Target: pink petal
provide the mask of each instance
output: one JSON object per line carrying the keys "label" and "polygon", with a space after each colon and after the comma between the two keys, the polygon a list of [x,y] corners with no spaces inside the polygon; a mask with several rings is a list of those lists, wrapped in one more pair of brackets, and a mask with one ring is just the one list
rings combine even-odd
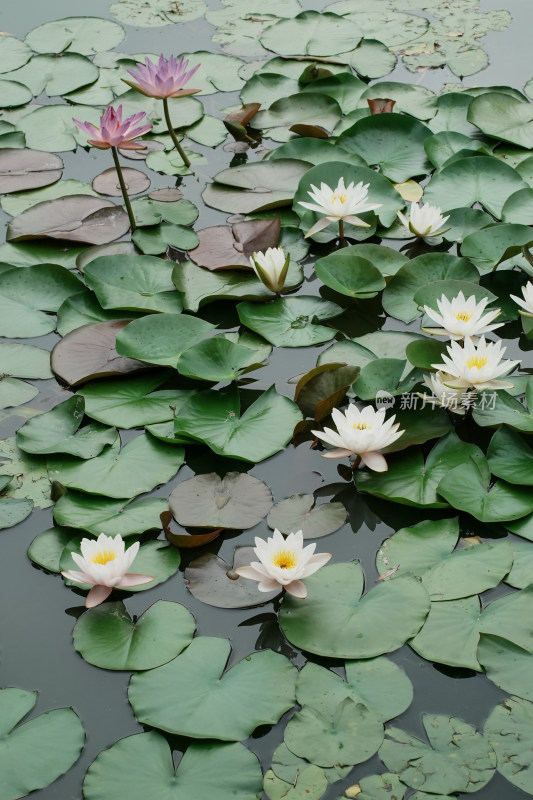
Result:
{"label": "pink petal", "polygon": [[343,458],[349,456],[354,455],[353,451],[346,449],[336,449],[332,450],[326,451],[321,454],[323,458],[328,458],[332,459],[337,458]]}
{"label": "pink petal", "polygon": [[130,573],[125,575],[117,582],[116,586],[120,588],[126,588],[144,584],[148,583],[154,580],[154,577],[140,574]]}
{"label": "pink petal", "polygon": [[307,598],[307,589],[303,582],[299,580],[295,580],[285,586],[285,590],[290,594],[295,597],[302,599]]}
{"label": "pink petal", "polygon": [[264,580],[259,583],[257,587],[259,591],[264,592],[269,592],[277,590],[281,592],[282,586],[274,579],[267,579],[269,580]]}
{"label": "pink petal", "polygon": [[111,587],[101,585],[97,585],[92,588],[88,594],[86,598],[85,604],[86,608],[92,608],[102,603],[109,596],[112,591]]}

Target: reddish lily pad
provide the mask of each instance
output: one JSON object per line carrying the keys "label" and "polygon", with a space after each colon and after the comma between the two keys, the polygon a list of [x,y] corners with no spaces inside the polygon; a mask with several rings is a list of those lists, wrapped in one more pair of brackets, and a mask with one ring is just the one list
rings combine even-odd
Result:
{"label": "reddish lily pad", "polygon": [[268,487],[261,481],[245,473],[231,472],[222,478],[215,473],[198,475],[181,483],[174,489],[169,498],[169,506],[177,522],[183,526],[189,526],[235,529],[248,529],[259,523],[266,515],[272,506],[272,496]]}
{"label": "reddish lily pad", "polygon": [[63,162],[61,158],[54,154],[36,150],[5,148],[0,151],[0,193],[10,193],[43,187],[54,183],[60,179],[63,171]]}
{"label": "reddish lily pad", "polygon": [[68,197],[61,198],[36,204],[19,215],[8,225],[6,237],[8,241],[19,241],[31,239],[48,238],[83,242],[96,245],[108,243],[124,235],[130,228],[128,217],[124,210],[110,201],[85,195],[73,195]]}
{"label": "reddish lily pad", "polygon": [[186,569],[184,575],[187,587],[193,596],[199,600],[209,605],[221,608],[243,608],[256,606],[270,601],[280,593],[281,589],[268,592],[260,592],[256,581],[241,577],[235,572],[236,568],[249,565],[252,561],[257,560],[253,547],[236,547],[232,567],[226,561],[212,553],[207,553],[192,561]]}
{"label": "reddish lily pad", "polygon": [[217,529],[204,533],[175,532],[171,529],[173,518],[171,511],[165,511],[160,514],[161,524],[167,540],[172,544],[180,548],[191,548],[200,547],[211,542],[219,536],[223,529]]}
{"label": "reddish lily pad", "polygon": [[211,270],[228,268],[245,267],[250,268],[249,258],[255,252],[264,251],[272,247],[277,247],[280,233],[280,217],[274,219],[242,221],[230,226],[216,226],[204,229],[198,232],[199,246],[189,252],[189,256],[196,264]]}
{"label": "reddish lily pad", "polygon": [[125,374],[151,368],[148,364],[132,359],[119,356],[115,348],[116,334],[130,323],[132,319],[120,319],[106,322],[84,325],[67,334],[54,348],[51,355],[51,368],[61,380],[72,386],[97,378],[120,374]]}
{"label": "reddish lily pad", "polygon": [[[121,197],[122,193],[116,169],[112,168],[108,168],[95,178],[92,183],[93,188],[98,194],[116,197]],[[151,183],[150,178],[143,172],[126,166],[122,171],[128,195],[140,194],[148,189]]]}

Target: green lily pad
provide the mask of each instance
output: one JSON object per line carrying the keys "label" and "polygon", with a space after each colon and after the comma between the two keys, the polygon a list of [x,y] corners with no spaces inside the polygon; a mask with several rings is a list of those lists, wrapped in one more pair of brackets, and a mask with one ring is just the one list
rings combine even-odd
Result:
{"label": "green lily pad", "polygon": [[[473,413],[473,417],[477,424],[483,426],[497,427],[504,424],[516,430],[526,432],[533,432],[533,414],[521,403],[505,391],[498,391],[491,396],[490,392],[481,393]],[[528,393],[526,397],[528,401],[528,407],[531,403],[531,391],[528,385]]]}
{"label": "green lily pad", "polygon": [[164,499],[155,497],[145,498],[132,502],[121,500],[113,500],[80,492],[69,491],[58,500],[54,508],[54,519],[57,524],[87,531],[95,536],[104,533],[109,536],[115,536],[119,534],[123,537],[140,534],[150,530],[157,530],[161,528],[160,514],[167,510],[168,504]]}
{"label": "green lily pad", "polygon": [[319,93],[309,91],[282,97],[274,102],[269,108],[258,112],[253,118],[253,126],[264,131],[268,136],[276,141],[287,141],[291,136],[290,129],[296,125],[309,125],[318,126],[328,131],[333,131],[343,115],[341,109],[335,98]]}
{"label": "green lily pad", "polygon": [[441,169],[454,156],[460,152],[464,155],[466,150],[479,151],[485,154],[490,155],[484,143],[473,140],[468,136],[454,130],[450,131],[446,130],[427,137],[424,143],[424,148],[430,161],[436,169]]}
{"label": "green lily pad", "polygon": [[285,781],[277,776],[271,769],[264,774],[263,789],[269,800],[320,800],[327,788],[328,782],[326,771],[300,758],[302,767],[296,773],[291,782]]}
{"label": "green lily pad", "polygon": [[84,273],[87,284],[95,293],[103,309],[118,308],[159,312],[180,312],[181,302],[171,279],[173,263],[149,256],[114,255],[98,257],[85,266]]}
{"label": "green lily pad", "polygon": [[[353,787],[360,790],[357,796],[360,800],[402,800],[405,789],[405,785],[401,783],[399,777],[393,773],[382,773],[384,774],[368,776],[362,779]],[[451,798],[443,798],[441,795],[437,796],[432,796],[435,800],[454,800]],[[418,796],[414,800],[423,800],[422,796]]]}
{"label": "green lily pad", "polygon": [[520,190],[509,197],[502,210],[502,221],[505,223],[510,223],[528,225],[533,216],[533,190],[529,188]]}
{"label": "green lily pad", "polygon": [[506,699],[492,710],[484,726],[484,734],[493,747],[497,757],[497,769],[509,782],[529,794],[533,793],[533,761],[532,757],[533,741],[532,731],[533,713],[533,703],[523,699],[510,697]]}
{"label": "green lily pad", "polygon": [[491,472],[498,477],[502,478],[512,484],[527,485],[533,485],[533,451],[520,435],[506,427],[502,427],[493,435],[487,453],[487,457]]}
{"label": "green lily pad", "polygon": [[459,719],[443,715],[423,714],[423,722],[429,744],[396,728],[388,728],[385,741],[379,752],[379,756],[389,770],[397,774],[403,782],[415,789],[423,789],[432,793],[474,792],[484,787],[493,775],[496,767],[496,756],[488,741],[470,725]]}
{"label": "green lily pad", "polygon": [[356,47],[361,37],[361,29],[354,23],[329,12],[304,11],[292,19],[282,19],[267,29],[260,38],[261,44],[267,49],[282,55],[292,55],[296,54],[322,56],[328,56],[343,53]]}
{"label": "green lily pad", "polygon": [[[369,658],[396,650],[420,629],[429,609],[429,596],[418,580],[408,576],[379,584],[360,599],[364,582],[362,570],[358,562],[326,566],[306,580],[308,595],[304,602],[288,595],[284,597],[280,614],[280,624],[285,635],[291,643],[304,650],[331,658]],[[331,618],[344,619],[342,628],[331,625]]]}
{"label": "green lily pad", "polygon": [[[84,325],[120,319],[124,316],[124,312],[119,309],[103,310],[95,296],[88,288],[83,291],[72,295],[63,302],[58,311],[56,331],[63,337]],[[139,315],[134,312],[129,312],[129,316],[133,318]]]}
{"label": "green lily pad", "polygon": [[153,605],[134,623],[122,602],[107,603],[87,611],[78,619],[73,631],[73,643],[75,648],[87,662],[104,669],[117,670],[149,670],[168,662],[177,656],[192,640],[196,626],[193,616],[181,604],[160,600]]}
{"label": "green lily pad", "polygon": [[214,183],[208,185],[202,196],[207,205],[227,212],[248,214],[256,211],[265,210],[291,204],[300,179],[309,168],[308,162],[293,159],[279,159],[273,163],[261,162],[247,164],[222,171],[215,176]]}
{"label": "green lily pad", "polygon": [[170,24],[180,23],[203,16],[207,8],[204,0],[182,0],[181,5],[176,8],[174,0],[119,0],[110,6],[110,12],[118,19],[128,25],[133,25],[141,27],[158,27]]}
{"label": "green lily pad", "polygon": [[0,457],[2,461],[0,468],[3,472],[16,476],[6,493],[10,498],[19,499],[32,499],[37,507],[46,508],[53,504],[50,498],[50,482],[47,475],[45,460],[23,452],[16,444],[16,436],[0,441]]}
{"label": "green lily pad", "polygon": [[533,148],[533,123],[530,103],[519,101],[514,98],[499,92],[488,92],[472,100],[468,110],[468,121],[475,125],[485,134],[526,148]]}
{"label": "green lily pad", "polygon": [[420,120],[429,120],[435,115],[437,107],[437,99],[434,93],[424,87],[410,84],[390,81],[384,81],[375,83],[365,91],[360,100],[360,105],[366,108],[367,99],[386,98],[395,100],[395,112],[402,112]]}
{"label": "green lily pad", "polygon": [[0,409],[10,408],[23,405],[31,400],[38,394],[39,390],[32,385],[18,379],[9,377],[2,377],[0,380]]}
{"label": "green lily pad", "polygon": [[156,390],[167,377],[159,372],[150,374],[120,379],[101,380],[85,387],[77,392],[85,399],[85,414],[107,425],[114,425],[126,429],[172,420],[191,393],[189,390]]}
{"label": "green lily pad", "polygon": [[[15,688],[2,688],[0,692],[0,703],[2,723],[1,729],[2,739],[0,746],[0,765],[3,779],[0,797],[4,800],[13,800],[27,795],[32,791],[46,787],[69,769],[78,758],[84,745],[85,735],[81,720],[71,708],[60,708],[39,715],[21,725],[18,725],[25,716],[31,712],[37,700],[37,693]],[[27,750],[34,752],[31,761],[27,763]]]}
{"label": "green lily pad", "polygon": [[61,304],[71,295],[77,293],[83,288],[83,284],[78,277],[62,266],[51,264],[31,266],[23,269],[17,268],[8,270],[2,274],[2,295],[17,304],[23,298],[24,304],[39,311],[57,311]]}
{"label": "green lily pad", "polygon": [[283,347],[300,347],[318,344],[331,340],[335,334],[332,328],[317,324],[313,321],[327,320],[341,313],[341,308],[335,304],[315,297],[298,296],[294,297],[281,298],[269,304],[262,304],[246,302],[238,304],[237,309],[241,323],[276,346]]}
{"label": "green lily pad", "polygon": [[138,359],[154,365],[176,367],[182,353],[195,345],[203,336],[208,334],[215,327],[202,319],[176,313],[163,313],[155,315],[148,315],[132,322],[128,325],[117,335],[116,345],[118,354],[126,357]]}
{"label": "green lily pad", "polygon": [[527,188],[527,184],[512,167],[498,159],[490,156],[482,156],[475,158],[461,158],[446,166],[432,178],[424,191],[424,202],[440,207],[444,211],[461,206],[467,207],[479,202],[490,214],[500,220],[503,206],[510,195],[523,188]]}
{"label": "green lily pad", "polygon": [[277,529],[286,534],[301,530],[304,539],[319,538],[334,532],[345,524],[347,517],[347,511],[341,502],[324,503],[315,507],[315,499],[313,495],[296,494],[275,504],[268,514],[267,523],[271,529]]}
{"label": "green lily pad", "polygon": [[[63,197],[82,194],[93,197],[97,197],[90,184],[73,179],[68,179],[55,182],[51,185],[43,188],[36,188],[30,191],[22,191],[11,194],[2,199],[1,204],[4,211],[12,216],[17,216],[24,211],[32,207],[38,203]],[[36,262],[50,265],[49,262],[70,268],[72,264],[63,264],[58,259],[59,253],[54,252],[52,243],[41,242],[40,244],[44,251],[42,258],[33,260],[23,266],[33,266]],[[12,249],[18,245],[11,245]],[[39,246],[35,242],[34,247]],[[21,243],[18,247],[24,247]],[[32,246],[28,243],[26,247]]]}
{"label": "green lily pad", "polygon": [[216,382],[227,382],[236,380],[242,375],[261,366],[261,352],[231,341],[220,335],[198,343],[185,351],[178,360],[177,367],[179,372],[187,377]]}
{"label": "green lily pad", "polygon": [[175,421],[175,433],[179,436],[184,435],[207,445],[217,454],[258,463],[284,448],[292,436],[294,427],[301,419],[301,415],[296,405],[287,398],[277,394],[273,386],[262,394],[241,414],[240,409],[241,397],[246,397],[233,384],[229,389],[220,391],[205,391],[196,393],[182,408],[179,416]]}
{"label": "green lily pad", "polygon": [[181,526],[223,528],[244,530],[253,527],[261,521],[269,511],[273,502],[271,492],[265,483],[245,473],[231,472],[221,478],[215,473],[198,475],[180,483],[172,492],[169,498],[169,506],[175,519]]}
{"label": "green lily pad", "polygon": [[480,672],[482,669],[477,659],[477,651],[479,640],[480,603],[477,595],[462,599],[432,603],[425,625],[409,643],[414,650],[426,660]]}
{"label": "green lily pad", "polygon": [[363,118],[341,134],[337,141],[337,145],[351,153],[355,152],[363,158],[369,166],[379,165],[380,171],[393,182],[403,182],[413,177],[427,173],[430,167],[424,148],[424,141],[431,135],[431,131],[420,122],[412,118],[395,113],[374,115]]}
{"label": "green lily pad", "polygon": [[77,17],[68,17],[58,20],[45,23],[33,29],[26,37],[26,44],[37,53],[56,53],[71,52],[90,55],[114,48],[122,42],[125,37],[125,32],[123,28],[113,21],[96,17],[81,16]]}
{"label": "green lily pad", "polygon": [[1,65],[0,69],[2,73],[16,70],[29,60],[32,54],[32,49],[25,43],[11,35],[5,34],[1,37],[0,44],[0,57]]}
{"label": "green lily pad", "polygon": [[501,637],[489,635],[481,635],[478,650],[478,657],[486,672],[488,678],[503,690],[528,700],[533,700],[533,691],[530,678],[533,661],[533,653],[526,650]]}
{"label": "green lily pad", "polygon": [[132,498],[137,495],[150,490],[160,483],[165,483],[176,474],[183,462],[184,454],[183,449],[168,446],[145,434],[141,434],[121,448],[118,440],[100,455],[82,463],[72,457],[66,457],[60,460],[49,459],[48,469],[51,480],[58,480],[62,485],[89,493],[118,498]]}
{"label": "green lily pad", "polygon": [[421,449],[415,448],[390,461],[388,471],[383,473],[361,471],[355,479],[359,491],[367,492],[378,497],[407,505],[423,508],[444,508],[448,505],[439,497],[441,480],[453,469],[460,466],[469,458],[478,460],[483,458],[483,454],[476,445],[464,442],[452,431],[434,445],[425,462]]}
{"label": "green lily pad", "polygon": [[[265,160],[274,161],[282,158],[302,160],[314,165],[345,159],[347,163],[357,166],[366,166],[365,161],[355,153],[349,153],[341,150],[329,140],[306,137],[292,139],[273,150],[265,156]],[[282,76],[270,76],[279,80]],[[263,77],[268,77],[268,74]]]}
{"label": "green lily pad", "polygon": [[[281,797],[277,793],[272,800],[282,800],[289,790],[288,786],[283,787],[278,781],[289,784],[289,787],[298,785],[298,776],[311,766],[308,761],[297,756],[289,750],[283,741],[272,754],[271,775],[278,780],[274,783],[266,780],[268,772],[265,776],[264,788],[269,797],[272,788],[281,790]],[[323,769],[313,766],[315,778],[312,785],[324,786],[323,777],[327,784],[332,783],[345,777],[350,772],[351,767],[337,767]],[[300,800],[306,800],[307,796],[304,792]],[[316,769],[320,772],[320,777]]]}
{"label": "green lily pad", "polygon": [[284,656],[268,650],[251,654],[224,673],[224,668],[231,651],[230,642],[225,639],[204,636],[194,639],[184,653],[162,667],[132,677],[128,693],[129,699],[138,720],[166,731],[194,738],[219,739],[225,741],[239,741],[250,736],[258,725],[275,723],[295,702],[294,694],[297,671]]}
{"label": "green lily pad", "polygon": [[323,283],[341,294],[356,298],[372,298],[380,291],[385,288],[385,281],[379,269],[374,266],[372,262],[357,253],[358,244],[335,252],[330,255],[315,261],[315,272]]}
{"label": "green lily pad", "polygon": [[27,552],[29,559],[36,565],[52,573],[59,573],[60,569],[60,558],[66,546],[72,538],[72,531],[53,527],[36,536],[33,540]]}
{"label": "green lily pad", "polygon": [[106,800],[110,797],[120,800],[146,800],[147,791],[152,800],[184,800],[188,797],[193,797],[197,800],[209,800],[215,792],[218,800],[250,800],[260,795],[262,782],[261,770],[257,757],[240,743],[225,744],[201,743],[189,745],[176,770],[173,763],[172,753],[165,738],[155,731],[131,736],[121,740],[99,754],[88,770],[84,782],[83,792],[87,800]]}
{"label": "green lily pad", "polygon": [[22,106],[31,101],[33,95],[31,90],[19,80],[0,80],[0,90],[2,94],[1,107],[5,108],[9,108],[18,106]]}
{"label": "green lily pad", "polygon": [[420,382],[423,376],[418,369],[412,369],[403,359],[376,359],[362,367],[360,374],[353,384],[353,390],[361,400],[372,400],[379,396],[379,392],[386,392],[392,395],[398,395],[410,392],[416,384]]}
{"label": "green lily pad", "polygon": [[0,529],[8,528],[18,524],[28,517],[33,509],[33,501],[24,499],[14,499],[10,497],[0,497]]}
{"label": "green lily pad", "polygon": [[196,233],[186,226],[163,223],[152,227],[146,227],[140,228],[133,232],[132,236],[132,240],[141,252],[147,255],[155,255],[166,253],[168,247],[184,250],[191,250],[198,246],[198,237]]}
{"label": "green lily pad", "polygon": [[23,451],[34,454],[65,453],[84,459],[90,459],[100,454],[107,445],[112,445],[117,438],[117,432],[115,428],[111,428],[97,423],[91,423],[80,429],[84,414],[84,401],[82,397],[73,396],[55,407],[50,411],[29,420],[20,428],[17,434],[17,444]]}
{"label": "green lily pad", "polygon": [[73,118],[84,120],[98,126],[101,112],[96,108],[67,104],[69,105],[45,105],[34,109],[17,122],[16,130],[24,133],[27,147],[52,152],[75,150],[78,144],[83,146],[87,144],[88,135],[75,125]]}
{"label": "green lily pad", "polygon": [[39,379],[47,379],[54,376],[50,368],[50,355],[48,351],[32,345],[11,343],[0,343],[0,374],[4,377],[8,376],[20,378]]}
{"label": "green lily pad", "polygon": [[[89,59],[80,54],[67,52],[60,55],[35,55],[22,67],[9,75],[15,80],[28,87],[30,96],[22,102],[28,102],[33,96],[38,97],[44,90],[48,96],[62,95],[79,89],[93,83],[98,79],[99,73],[98,67]],[[13,106],[17,103],[9,103]]]}
{"label": "green lily pad", "polygon": [[362,703],[354,701],[351,697],[346,697],[334,708],[323,709],[319,711],[306,705],[291,718],[286,728],[284,740],[288,748],[298,756],[306,759],[316,765],[324,767],[351,765],[365,761],[379,749],[384,737],[383,725],[378,716]]}
{"label": "green lily pad", "polygon": [[[527,541],[511,541],[511,547],[513,554],[513,566],[509,573],[505,579],[506,583],[518,589],[522,589],[528,586],[531,581],[531,569],[533,565],[533,549]],[[524,535],[519,530],[516,535]]]}
{"label": "green lily pad", "polygon": [[499,264],[521,253],[524,246],[528,248],[533,244],[532,231],[527,225],[504,223],[499,225],[494,225],[471,234],[465,238],[461,246],[461,253],[477,266],[480,271],[486,271],[494,268]]}

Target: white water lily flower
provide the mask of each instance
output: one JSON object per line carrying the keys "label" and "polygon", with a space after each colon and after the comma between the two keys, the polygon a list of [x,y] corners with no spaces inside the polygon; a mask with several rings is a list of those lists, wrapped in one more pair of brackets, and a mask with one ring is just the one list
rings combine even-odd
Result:
{"label": "white water lily flower", "polygon": [[440,314],[428,306],[424,306],[424,312],[442,327],[440,328],[423,328],[426,332],[434,335],[447,336],[453,340],[459,340],[467,337],[474,338],[492,331],[505,323],[490,324],[501,313],[501,309],[494,309],[483,315],[484,310],[488,302],[488,298],[482,298],[478,303],[474,294],[466,300],[462,291],[450,301],[444,294],[436,301]]}
{"label": "white water lily flower", "polygon": [[148,583],[153,580],[153,576],[132,573],[126,574],[133,562],[139,550],[139,542],[135,543],[126,550],[122,537],[117,534],[114,538],[101,533],[97,540],[84,538],[81,542],[81,556],[73,552],[71,556],[81,571],[69,570],[63,571],[62,575],[72,581],[83,585],[88,584],[93,587],[87,596],[85,604],[88,609],[98,605],[108,597],[113,588],[117,587],[125,589],[130,587]]}
{"label": "white water lily flower", "polygon": [[345,188],[343,176],[338,181],[337,186],[333,189],[325,183],[321,183],[320,189],[311,184],[312,191],[307,192],[314,203],[299,201],[299,204],[308,209],[325,215],[304,235],[306,239],[335,222],[346,222],[355,226],[370,227],[370,225],[355,215],[380,208],[382,203],[367,203],[369,183],[364,185],[362,181],[355,185],[353,181]]}
{"label": "white water lily flower", "polygon": [[442,355],[444,363],[431,365],[436,369],[447,372],[451,377],[449,384],[452,388],[467,388],[472,387],[479,390],[488,389],[501,389],[512,388],[514,384],[497,379],[510,371],[521,362],[502,359],[505,350],[500,341],[493,343],[487,343],[483,335],[477,345],[469,338],[465,338],[463,348],[454,340],[447,346],[448,355]]}
{"label": "white water lily flower", "polygon": [[254,252],[249,261],[256,274],[266,287],[275,293],[279,293],[283,287],[285,282],[290,260],[290,255],[285,256],[283,248],[278,247],[276,248],[269,248],[264,252]]}
{"label": "white water lily flower", "polygon": [[302,598],[307,597],[307,590],[301,579],[313,574],[333,557],[328,553],[313,554],[317,544],[303,545],[303,534],[301,530],[295,533],[290,533],[286,539],[282,535],[279,530],[275,529],[273,536],[266,541],[256,536],[254,552],[260,561],[253,562],[248,566],[240,567],[235,570],[240,576],[253,580],[259,581],[258,589],[263,592],[268,592],[282,588],[295,597]]}
{"label": "white water lily flower", "polygon": [[458,415],[465,415],[467,408],[461,402],[464,392],[464,388],[453,388],[448,384],[454,380],[453,376],[443,372],[438,372],[425,375],[424,384],[432,391],[432,397],[425,395],[421,396],[428,402],[432,400],[440,406],[449,410]]}
{"label": "white water lily flower", "polygon": [[399,430],[399,423],[395,423],[395,415],[385,421],[385,409],[381,408],[377,411],[371,406],[366,406],[361,410],[354,404],[350,404],[345,413],[333,408],[332,416],[337,428],[337,432],[327,427],[322,431],[311,431],[314,435],[337,448],[322,454],[325,458],[341,458],[353,455],[360,456],[364,464],[374,471],[383,472],[388,469],[387,462],[380,451],[387,447],[399,438],[405,431]]}
{"label": "white water lily flower", "polygon": [[416,236],[432,244],[438,244],[443,233],[451,228],[443,228],[450,216],[443,216],[439,207],[424,204],[421,206],[414,202],[411,205],[409,219],[400,211],[396,212],[400,220],[407,229]]}
{"label": "white water lily flower", "polygon": [[510,295],[510,296],[516,303],[522,307],[518,312],[524,316],[533,318],[533,283],[529,280],[526,285],[521,287],[523,299]]}

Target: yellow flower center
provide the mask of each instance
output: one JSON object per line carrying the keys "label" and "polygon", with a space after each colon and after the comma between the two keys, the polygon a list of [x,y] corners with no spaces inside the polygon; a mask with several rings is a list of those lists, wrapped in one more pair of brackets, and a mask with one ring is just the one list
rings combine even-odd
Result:
{"label": "yellow flower center", "polygon": [[465,322],[469,321],[469,320],[472,316],[473,315],[465,311],[461,311],[456,314],[456,319]]}
{"label": "yellow flower center", "polygon": [[104,565],[111,561],[115,560],[116,556],[116,552],[111,550],[103,550],[98,552],[92,557],[91,562],[99,564]]}
{"label": "yellow flower center", "polygon": [[481,357],[478,355],[469,358],[466,362],[466,366],[470,369],[474,368],[480,369],[487,364],[487,357]]}
{"label": "yellow flower center", "polygon": [[289,569],[294,568],[297,564],[297,560],[294,552],[287,550],[280,550],[273,555],[272,561],[273,565],[279,568],[284,569]]}
{"label": "yellow flower center", "polygon": [[364,422],[358,422],[353,425],[353,429],[362,430],[370,429],[371,427],[372,426]]}
{"label": "yellow flower center", "polygon": [[338,201],[342,204],[343,204],[347,201],[347,197],[346,193],[336,193],[335,195],[334,193],[332,200],[333,202]]}

